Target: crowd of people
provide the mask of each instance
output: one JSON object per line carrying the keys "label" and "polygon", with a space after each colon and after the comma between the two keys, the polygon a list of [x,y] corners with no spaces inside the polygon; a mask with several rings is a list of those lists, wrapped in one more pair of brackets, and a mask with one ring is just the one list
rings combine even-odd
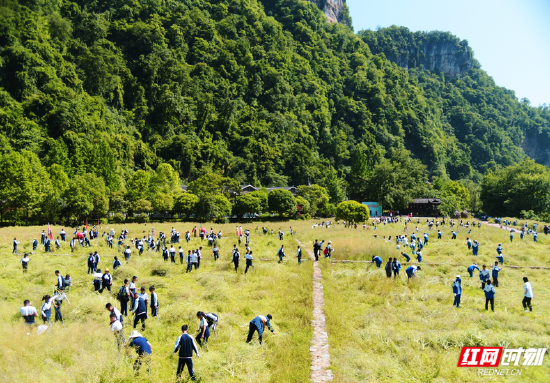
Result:
{"label": "crowd of people", "polygon": [[[123,285],[113,290],[113,277],[108,267],[99,268],[101,258],[97,250],[89,253],[86,259],[87,273],[91,274],[94,291],[101,295],[105,290],[115,293],[120,309],[108,302],[105,307],[109,314],[109,323],[119,349],[127,348],[134,349],[138,355],[133,368],[137,374],[144,363],[149,370],[152,345],[142,334],[146,331],[146,323],[150,316],[159,320],[159,297],[154,286],[143,286],[139,287],[138,276],[133,276],[131,280],[125,279]],[[406,234],[399,233],[394,236],[383,237],[385,242],[394,243],[407,264],[411,262],[411,257],[404,251],[407,247],[418,262],[405,268],[408,283],[417,276],[417,272],[422,270],[422,250],[430,244],[430,231],[437,230],[437,238],[442,239],[441,227],[452,227],[451,240],[457,240],[459,232],[454,227],[468,229],[467,247],[474,257],[479,254],[480,242],[469,238],[473,228],[481,229],[481,223],[426,219],[427,230],[420,232],[418,218],[414,229],[409,229],[414,223],[411,217],[396,217],[378,217],[370,222],[376,232],[380,225],[403,223]],[[157,232],[153,229],[141,238],[128,238],[129,232],[125,227],[116,237],[114,229],[103,233],[109,249],[113,249],[113,240],[118,240],[118,252],[122,252],[126,263],[131,262],[132,250],[141,255],[145,250],[157,253],[162,252],[162,260],[177,265],[175,253],[179,254],[180,264],[185,265],[186,274],[199,269],[203,255],[203,246],[198,246],[185,252],[180,244],[180,232],[173,228],[170,233]],[[192,357],[194,352],[199,357],[199,348],[207,347],[211,332],[216,333],[220,318],[212,312],[198,311],[196,315],[199,325],[198,334],[193,338],[189,333],[189,325],[182,326],[173,351],[179,358],[176,374],[179,378],[186,366],[191,378],[195,380]],[[44,295],[39,312],[29,300],[25,300],[20,312],[26,323],[33,326],[39,314],[46,326],[50,326],[53,305],[55,322],[63,323],[62,306],[64,301],[70,306],[68,294],[73,282],[69,274],[63,275],[56,269],[56,281],[53,295]],[[475,262],[466,269],[471,279],[477,270],[486,300],[485,309],[495,311],[494,300],[504,259],[502,242],[496,249],[496,260],[490,271],[485,264],[480,268]],[[220,258],[219,242],[223,237],[221,230],[207,229],[201,226],[185,232],[185,241],[189,245],[192,237],[207,241],[215,262]],[[72,251],[77,246],[92,247],[92,240],[100,237],[99,228],[95,226],[90,230],[86,227],[81,230],[77,227],[70,244]],[[250,230],[237,226],[235,234],[239,247],[244,243],[246,268],[244,274],[255,267],[253,253],[250,246]],[[260,344],[266,327],[275,334],[270,322],[272,315],[254,317],[250,322],[247,343],[251,342],[257,331]],[[314,239],[312,246],[315,261],[319,261],[321,257],[330,258],[335,250],[330,241]],[[397,257],[389,257],[384,268],[388,278],[399,278],[402,266]],[[457,275],[451,285],[454,296],[453,306],[459,309],[463,291],[461,275]],[[524,276],[524,297],[522,303],[525,311],[532,311],[533,286]],[[241,254],[236,242],[229,254],[236,273],[239,269]],[[51,231],[48,227],[48,232],[42,231],[40,239],[45,252],[50,252]],[[522,225],[521,240],[527,235],[533,235],[536,242],[536,224],[531,228]],[[26,252],[20,261],[24,272],[28,271],[30,258]],[[277,250],[278,264],[286,258],[284,243]],[[384,262],[381,256],[375,254],[371,261],[379,270]],[[258,235],[274,235],[274,230],[263,227],[255,230]],[[336,227],[332,221],[315,224],[311,228],[327,228]],[[56,247],[62,246],[59,242],[67,240],[66,232],[62,230],[56,240]],[[122,262],[114,255],[113,270],[123,267]],[[302,248],[298,245],[296,256],[299,266],[302,262]],[[18,254],[19,241],[14,237],[13,253]],[[282,242],[285,234],[280,227],[276,237]],[[132,332],[125,338],[124,328],[131,325]],[[32,241],[33,251],[37,248],[38,240]],[[510,231],[510,239],[512,243],[514,231]],[[370,229],[365,222],[362,229]],[[133,315],[133,320],[128,320],[128,314]],[[295,233],[290,226],[289,235]],[[548,235],[548,229],[545,225],[544,232]],[[505,220],[502,225],[509,225]],[[375,233],[374,238],[381,238]],[[141,324],[140,332],[136,329]]]}

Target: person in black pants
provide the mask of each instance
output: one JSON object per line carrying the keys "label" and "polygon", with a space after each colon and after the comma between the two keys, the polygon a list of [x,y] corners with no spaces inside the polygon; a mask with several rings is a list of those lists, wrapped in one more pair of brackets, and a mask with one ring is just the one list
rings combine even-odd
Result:
{"label": "person in black pants", "polygon": [[319,260],[319,256],[323,242],[319,243],[317,239],[316,239],[313,245],[313,249],[316,262],[317,261]]}
{"label": "person in black pants", "polygon": [[193,351],[194,351],[198,358],[199,354],[197,346],[192,336],[188,334],[188,325],[183,325],[181,329],[183,334],[177,339],[173,352],[174,354],[179,351],[179,359],[176,376],[179,380],[184,369],[186,365],[192,380],[194,381],[196,380],[195,375],[193,368],[193,363],[192,359]]}
{"label": "person in black pants", "polygon": [[494,303],[495,289],[490,280],[487,280],[487,284],[484,289],[484,291],[486,298],[486,302],[485,307],[487,312],[488,310],[488,305],[490,302],[492,311],[494,312]]}
{"label": "person in black pants", "polygon": [[125,285],[120,288],[119,296],[119,300],[121,305],[121,315],[126,315],[124,316],[128,317],[128,303],[130,300],[130,293],[128,283],[129,283],[128,279],[124,279],[124,284]]}
{"label": "person in black pants", "polygon": [[524,289],[524,297],[522,303],[525,312],[527,312],[527,306],[529,309],[529,311],[532,311],[531,301],[533,296],[533,290],[531,285],[527,277],[524,277],[523,280],[525,282]]}

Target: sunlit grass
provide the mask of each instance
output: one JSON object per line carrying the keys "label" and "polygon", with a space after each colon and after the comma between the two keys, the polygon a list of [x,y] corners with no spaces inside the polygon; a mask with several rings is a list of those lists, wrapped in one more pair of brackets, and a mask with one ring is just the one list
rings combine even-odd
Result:
{"label": "sunlit grass", "polygon": [[[193,336],[199,326],[195,316],[198,310],[211,311],[221,316],[218,335],[212,335],[207,351],[201,351],[201,358],[195,360],[195,370],[205,381],[216,382],[308,382],[310,370],[309,347],[311,339],[312,300],[311,263],[307,262],[298,267],[290,255],[283,265],[277,264],[276,252],[280,245],[276,235],[260,236],[254,232],[255,226],[250,226],[252,233],[251,245],[255,258],[255,268],[244,275],[245,262],[242,258],[238,274],[234,272],[229,253],[236,240],[234,225],[210,225],[225,234],[220,246],[221,260],[214,261],[206,241],[195,239],[188,246],[183,239],[182,247],[186,250],[203,245],[203,262],[198,270],[186,275],[182,265],[163,262],[161,253],[145,252],[140,258],[135,251],[129,264],[114,272],[113,295],[94,293],[91,276],[87,275],[86,255],[89,250],[80,248],[71,255],[68,242],[54,255],[44,254],[42,245],[37,250],[38,254],[32,255],[28,274],[22,274],[19,256],[11,255],[11,240],[15,237],[22,241],[19,252],[32,250],[31,241],[40,234],[42,228],[4,228],[0,230],[0,285],[4,294],[0,304],[1,336],[5,344],[0,351],[0,376],[2,381],[26,381],[49,382],[67,381],[88,382],[134,382],[132,367],[134,352],[127,358],[117,352],[115,341],[110,329],[105,303],[110,302],[120,306],[114,297],[124,278],[139,276],[139,286],[156,285],[160,303],[160,320],[150,317],[143,335],[151,342],[153,349],[152,370],[149,376],[143,370],[138,381],[173,382],[178,360],[171,355],[176,338],[181,334],[180,325],[189,324]],[[55,269],[72,276],[74,286],[69,295],[72,306],[64,305],[65,326],[54,324],[47,333],[39,336],[24,325],[19,313],[23,300],[28,298],[39,310],[41,297],[53,291]],[[267,332],[262,346],[256,340],[251,344],[245,344],[249,321],[257,315],[272,314],[276,335]],[[101,257],[100,268],[111,267],[114,255],[120,255],[115,247],[111,251],[100,237],[90,250],[98,250]],[[192,228],[193,224],[154,224],[155,230],[169,232],[173,225],[182,233]],[[140,237],[152,226],[127,225],[131,237]],[[296,247],[293,238],[286,236],[283,242],[289,250]],[[154,275],[153,270],[159,271],[166,276]],[[114,225],[117,234],[123,225]],[[61,227],[54,227],[53,232],[58,233]],[[244,242],[240,249],[244,258]],[[279,226],[273,223],[275,233]],[[126,336],[131,332],[127,325]]]}

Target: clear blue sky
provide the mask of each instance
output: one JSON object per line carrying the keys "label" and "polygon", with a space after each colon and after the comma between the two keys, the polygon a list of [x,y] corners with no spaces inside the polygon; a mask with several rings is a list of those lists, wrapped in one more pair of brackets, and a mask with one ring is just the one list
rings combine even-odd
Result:
{"label": "clear blue sky", "polygon": [[534,107],[544,103],[550,104],[550,0],[463,0],[459,1],[439,0],[347,0],[355,31],[366,29],[375,30],[377,26],[386,27],[393,25],[404,26],[413,31],[429,31],[433,30],[448,31],[462,39],[466,39],[474,50],[475,58],[480,62],[482,67],[499,85],[515,91],[517,98],[528,98]]}

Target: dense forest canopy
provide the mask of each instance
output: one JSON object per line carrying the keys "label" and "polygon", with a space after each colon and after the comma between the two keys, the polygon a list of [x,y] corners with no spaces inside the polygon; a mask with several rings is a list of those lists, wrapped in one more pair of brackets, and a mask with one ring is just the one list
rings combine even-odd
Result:
{"label": "dense forest canopy", "polygon": [[[520,148],[525,132],[548,137],[550,114],[547,109],[530,107],[527,101],[518,102],[511,91],[498,87],[476,64],[467,75],[450,78],[418,68],[403,69],[386,58],[385,46],[393,48],[406,36],[414,46],[416,37],[399,28],[354,34],[349,25],[327,23],[325,15],[312,3],[296,0],[269,1],[268,16],[259,0],[74,0],[3,0],[0,4],[0,144],[5,176],[0,182],[0,196],[10,208],[51,217],[71,211],[72,217],[103,216],[108,212],[188,211],[193,198],[176,195],[177,183],[189,184],[213,173],[238,183],[258,186],[318,184],[327,188],[332,205],[347,197],[366,199],[380,196],[385,188],[404,182],[411,187],[405,196],[384,195],[389,205],[401,206],[413,197],[432,196],[438,192],[424,185],[428,178],[480,180],[485,170],[517,163],[526,156]],[[206,193],[199,203],[203,212],[228,212],[227,197],[222,194]],[[19,170],[31,166],[36,171],[21,176],[26,184],[15,191],[10,185]],[[87,201],[76,199],[82,194],[90,194]],[[324,205],[327,213],[334,209]]]}

